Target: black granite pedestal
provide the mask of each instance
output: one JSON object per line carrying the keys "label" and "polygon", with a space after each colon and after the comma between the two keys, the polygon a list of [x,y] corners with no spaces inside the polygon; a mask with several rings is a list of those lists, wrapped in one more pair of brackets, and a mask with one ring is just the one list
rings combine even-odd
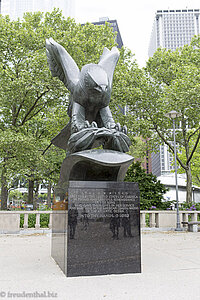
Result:
{"label": "black granite pedestal", "polygon": [[[114,181],[98,180],[94,177],[94,180],[73,180],[68,176],[69,181],[62,181],[62,185],[57,189],[57,197],[54,202],[53,213],[52,246],[52,256],[66,275],[68,277],[112,274],[141,273],[140,223],[139,196],[138,183]],[[102,166],[101,174],[104,171]],[[115,166],[115,174],[117,174]],[[87,168],[87,172],[91,171]]]}

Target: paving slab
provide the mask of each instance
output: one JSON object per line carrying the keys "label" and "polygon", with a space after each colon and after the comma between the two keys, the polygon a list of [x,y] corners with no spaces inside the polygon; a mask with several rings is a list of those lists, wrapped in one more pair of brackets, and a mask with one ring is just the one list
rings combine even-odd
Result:
{"label": "paving slab", "polygon": [[0,235],[0,299],[37,299],[86,300],[135,300],[146,299],[173,300],[185,299],[200,300],[200,233],[174,232],[142,232],[142,274],[114,275],[87,277],[67,278],[65,276],[50,256],[51,242],[51,234],[16,235]]}

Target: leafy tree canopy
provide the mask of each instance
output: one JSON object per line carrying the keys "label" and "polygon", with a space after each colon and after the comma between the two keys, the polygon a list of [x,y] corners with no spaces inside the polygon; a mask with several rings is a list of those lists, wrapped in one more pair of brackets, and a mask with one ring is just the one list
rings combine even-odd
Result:
{"label": "leafy tree canopy", "polygon": [[[73,19],[65,19],[59,10],[55,10],[51,13],[27,13],[22,20],[12,21],[7,17],[0,15],[0,128],[1,137],[0,146],[3,191],[7,190],[9,178],[19,175],[27,175],[29,179],[36,180],[40,178],[50,178],[56,181],[59,174],[59,167],[63,159],[64,153],[52,146],[42,155],[52,139],[68,122],[67,109],[69,93],[62,82],[58,78],[53,78],[48,66],[46,57],[45,40],[51,37],[66,48],[80,68],[87,63],[98,62],[105,46],[111,49],[115,44],[114,34],[109,24],[98,26],[88,23],[83,26],[75,23]],[[124,107],[126,97],[120,89],[126,85],[131,90],[138,79],[133,70],[139,70],[129,50],[122,49],[119,63],[117,67],[113,85],[112,107],[117,120],[122,121],[122,125],[128,122],[118,114],[119,106]]]}
{"label": "leafy tree canopy", "polygon": [[[198,143],[198,145],[195,152],[194,151],[193,157],[191,161],[191,171],[193,184],[200,186],[200,143]],[[183,147],[180,150],[180,154],[179,154],[181,161],[182,159],[185,164],[186,158],[185,150]],[[196,140],[196,136],[195,135],[193,139],[193,136],[190,143],[191,147],[194,147],[194,144]],[[183,168],[179,168],[178,171],[180,173],[184,173],[184,169]]]}
{"label": "leafy tree canopy", "polygon": [[125,181],[132,182],[138,182],[140,193],[140,201],[141,209],[149,209],[153,207],[151,206],[162,209],[165,205],[162,200],[163,200],[163,196],[165,192],[166,194],[167,189],[158,179],[157,181],[157,177],[151,173],[150,174],[146,174],[145,170],[142,168],[140,162],[134,162],[129,168],[126,175],[125,180]]}
{"label": "leafy tree canopy", "polygon": [[162,142],[168,145],[170,151],[174,152],[173,139],[172,120],[166,117],[166,113],[175,110],[182,113],[181,117],[176,120],[176,140],[179,146],[185,148],[185,157],[184,161],[179,155],[177,157],[179,165],[183,168],[187,176],[187,201],[190,202],[192,195],[191,184],[192,186],[190,164],[200,138],[200,104],[200,41],[199,37],[194,37],[190,45],[187,45],[174,51],[163,49],[158,49],[148,61],[140,84],[139,93],[139,98],[129,98],[128,101],[130,116],[127,116],[131,124],[132,131],[136,133],[139,131],[143,137],[151,138],[152,146],[155,149]]}

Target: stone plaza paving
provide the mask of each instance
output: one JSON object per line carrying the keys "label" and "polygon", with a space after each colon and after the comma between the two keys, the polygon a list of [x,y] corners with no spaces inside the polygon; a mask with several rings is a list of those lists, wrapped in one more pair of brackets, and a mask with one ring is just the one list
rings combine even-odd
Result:
{"label": "stone plaza paving", "polygon": [[54,261],[50,256],[51,242],[51,233],[46,234],[0,235],[0,299],[37,299],[86,300],[122,300],[177,299],[200,299],[200,233],[148,231],[142,233],[142,274],[114,275],[88,277],[66,278]]}

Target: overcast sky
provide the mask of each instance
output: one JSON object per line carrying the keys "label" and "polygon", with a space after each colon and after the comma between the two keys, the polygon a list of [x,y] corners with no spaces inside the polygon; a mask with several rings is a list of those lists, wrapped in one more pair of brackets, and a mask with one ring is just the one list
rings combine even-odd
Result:
{"label": "overcast sky", "polygon": [[76,4],[75,11],[75,17],[76,21],[81,23],[98,21],[100,17],[109,17],[110,20],[116,19],[118,23],[119,28],[124,45],[130,49],[135,55],[135,57],[140,67],[144,66],[145,62],[148,58],[148,48],[154,17],[157,10],[162,9],[183,9],[185,8],[200,9],[200,0],[134,0],[90,0],[75,0]]}

